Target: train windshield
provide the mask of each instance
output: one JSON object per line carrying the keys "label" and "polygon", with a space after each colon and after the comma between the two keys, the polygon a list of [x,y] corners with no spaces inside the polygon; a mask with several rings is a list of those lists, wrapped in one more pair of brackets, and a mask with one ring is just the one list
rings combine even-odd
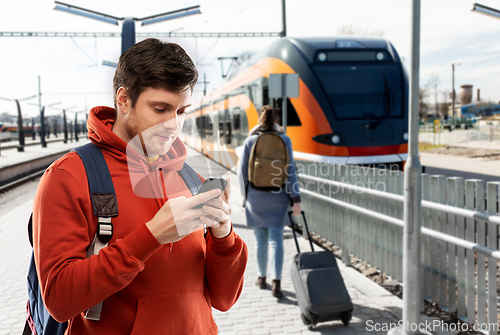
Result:
{"label": "train windshield", "polygon": [[312,67],[323,87],[333,111],[337,119],[376,119],[401,117],[403,112],[404,93],[403,75],[400,65],[388,62],[381,63],[371,62],[334,62],[332,63],[316,64]]}

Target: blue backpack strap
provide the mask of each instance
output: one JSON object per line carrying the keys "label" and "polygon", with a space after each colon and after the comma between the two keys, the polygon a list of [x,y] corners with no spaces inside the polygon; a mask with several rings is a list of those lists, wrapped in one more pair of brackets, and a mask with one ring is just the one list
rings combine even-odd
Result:
{"label": "blue backpack strap", "polygon": [[196,195],[202,185],[201,181],[197,173],[186,163],[185,162],[182,169],[178,171],[178,173],[182,178],[192,194]]}
{"label": "blue backpack strap", "polygon": [[[92,143],[87,144],[73,149],[80,157],[85,167],[93,205],[94,213],[98,218],[98,224],[95,237],[91,245],[87,251],[87,257],[94,255],[98,255],[101,249],[107,246],[113,235],[113,225],[110,217],[118,216],[118,207],[116,195],[110,173],[107,164],[100,148],[96,145]],[[99,322],[103,303],[101,302],[91,308],[86,313],[85,318]]]}
{"label": "blue backpack strap", "polygon": [[84,165],[86,172],[95,215],[99,218],[98,225],[97,236],[102,243],[108,243],[112,236],[112,224],[110,218],[118,215],[118,207],[116,195],[110,173],[107,165],[101,150],[98,146],[92,143],[87,144],[73,149],[80,157]]}

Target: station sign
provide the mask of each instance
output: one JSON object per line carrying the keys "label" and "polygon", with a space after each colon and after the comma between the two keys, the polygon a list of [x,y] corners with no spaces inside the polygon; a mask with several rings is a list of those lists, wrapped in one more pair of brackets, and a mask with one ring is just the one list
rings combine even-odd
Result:
{"label": "station sign", "polygon": [[294,98],[299,97],[299,73],[293,74],[269,74],[269,98],[283,98],[284,96],[288,98]]}

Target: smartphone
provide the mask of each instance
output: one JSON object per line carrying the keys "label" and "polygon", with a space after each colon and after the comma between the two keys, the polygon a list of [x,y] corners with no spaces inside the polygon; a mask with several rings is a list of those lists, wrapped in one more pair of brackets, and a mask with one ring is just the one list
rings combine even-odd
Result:
{"label": "smartphone", "polygon": [[[207,178],[201,187],[197,194],[199,194],[207,192],[216,189],[220,189],[221,191],[221,195],[227,185],[227,181],[225,179],[221,178]],[[194,209],[201,208],[204,204],[204,202],[193,207]]]}

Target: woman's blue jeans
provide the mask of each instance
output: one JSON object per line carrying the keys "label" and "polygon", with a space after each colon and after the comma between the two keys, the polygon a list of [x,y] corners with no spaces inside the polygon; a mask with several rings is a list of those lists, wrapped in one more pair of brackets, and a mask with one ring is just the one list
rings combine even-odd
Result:
{"label": "woman's blue jeans", "polygon": [[283,235],[284,227],[271,228],[263,227],[253,227],[254,233],[256,240],[256,251],[259,274],[259,277],[266,277],[267,273],[268,255],[268,245],[271,244],[271,257],[272,279],[276,279],[281,280],[284,257]]}

